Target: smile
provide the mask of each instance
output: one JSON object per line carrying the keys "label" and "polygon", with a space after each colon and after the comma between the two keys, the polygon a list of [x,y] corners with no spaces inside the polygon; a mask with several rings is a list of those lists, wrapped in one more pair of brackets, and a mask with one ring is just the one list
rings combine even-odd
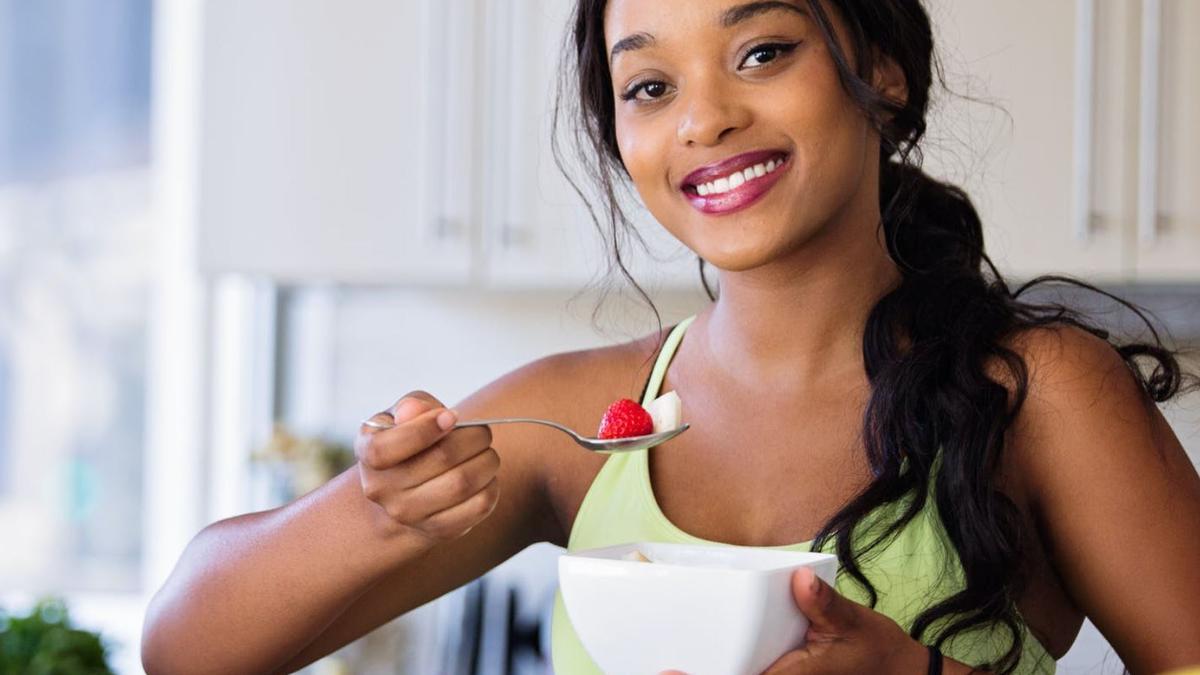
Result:
{"label": "smile", "polygon": [[710,215],[724,215],[747,207],[765,195],[789,166],[790,155],[782,152],[764,153],[759,152],[738,156],[719,165],[719,176],[712,170],[701,170],[691,174],[681,187],[681,191],[695,209]]}

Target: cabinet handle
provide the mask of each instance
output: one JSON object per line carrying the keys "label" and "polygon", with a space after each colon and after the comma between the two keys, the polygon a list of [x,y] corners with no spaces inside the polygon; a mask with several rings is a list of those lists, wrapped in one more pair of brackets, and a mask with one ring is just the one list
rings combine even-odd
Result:
{"label": "cabinet handle", "polygon": [[438,241],[444,241],[458,237],[461,231],[459,220],[443,216],[435,219],[433,229],[435,236]]}
{"label": "cabinet handle", "polygon": [[1096,0],[1077,0],[1076,10],[1075,99],[1073,194],[1073,226],[1075,238],[1080,241],[1087,241],[1091,236],[1094,214],[1092,205],[1093,153],[1096,65]]}
{"label": "cabinet handle", "polygon": [[502,222],[500,230],[500,241],[502,248],[508,249],[526,245],[532,240],[532,234],[528,228],[522,227],[510,222]]}
{"label": "cabinet handle", "polygon": [[1158,179],[1162,12],[1162,0],[1143,0],[1142,29],[1139,155],[1138,225],[1139,239],[1144,243],[1153,243],[1158,233]]}

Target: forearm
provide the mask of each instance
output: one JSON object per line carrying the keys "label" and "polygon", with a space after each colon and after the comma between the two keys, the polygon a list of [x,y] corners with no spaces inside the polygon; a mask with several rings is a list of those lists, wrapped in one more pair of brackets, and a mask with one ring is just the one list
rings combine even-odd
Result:
{"label": "forearm", "polygon": [[390,570],[425,553],[430,545],[422,538],[387,527],[382,509],[364,497],[354,467],[321,488],[282,508],[221,521],[206,528],[191,541],[167,582],[149,604],[144,631],[143,658],[147,672],[267,672],[275,669],[316,637],[356,599]]}

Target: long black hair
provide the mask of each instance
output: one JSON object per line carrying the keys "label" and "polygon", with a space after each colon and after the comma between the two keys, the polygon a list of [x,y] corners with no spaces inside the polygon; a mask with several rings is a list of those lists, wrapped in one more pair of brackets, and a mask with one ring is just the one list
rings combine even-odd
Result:
{"label": "long black hair", "polygon": [[[1147,407],[1174,397],[1191,378],[1181,371],[1178,359],[1138,307],[1085,282],[1058,275],[1045,275],[1011,290],[985,252],[980,218],[964,190],[924,174],[920,147],[934,76],[945,87],[941,66],[935,57],[931,23],[920,0],[826,0],[847,26],[859,72],[853,71],[822,1],[806,0],[834,60],[842,86],[880,135],[880,212],[888,252],[903,274],[900,285],[879,300],[868,316],[863,343],[865,366],[872,390],[863,422],[863,437],[874,480],[820,530],[813,549],[833,540],[842,570],[865,588],[873,608],[878,594],[859,564],[863,556],[884,543],[923,510],[931,479],[945,530],[960,560],[965,582],[962,590],[922,611],[909,630],[913,638],[941,646],[951,637],[981,626],[1001,626],[1011,634],[1011,646],[995,664],[973,664],[1009,673],[1017,667],[1024,644],[1016,601],[1028,581],[1027,556],[1032,538],[1015,504],[997,487],[1006,430],[1012,425],[1026,397],[1029,378],[1024,357],[1006,345],[1015,335],[1033,327],[1072,325],[1110,342],[1143,389]],[[653,302],[632,277],[624,261],[624,244],[639,237],[621,206],[621,192],[630,188],[616,139],[613,89],[606,51],[603,18],[606,0],[578,0],[564,52],[571,65],[563,69],[555,120],[555,151],[561,168],[566,162],[557,134],[562,109],[576,112],[571,128],[582,166],[597,187],[604,218],[591,214],[611,250],[610,278],[618,271],[654,310]],[[1117,343],[1106,331],[1063,304],[1022,301],[1024,292],[1046,283],[1069,285],[1100,293],[1132,310],[1149,327],[1154,343]],[[907,78],[907,101],[884,99],[869,83],[878,57],[892,58]],[[879,506],[913,495],[898,519],[864,544],[852,545],[854,528]],[[1013,394],[984,370],[988,362],[1000,362],[1011,376]],[[717,300],[699,259],[700,280],[709,298]],[[1154,362],[1149,376],[1138,366],[1139,357]],[[941,466],[932,471],[940,448]],[[936,636],[924,635],[937,624]]]}

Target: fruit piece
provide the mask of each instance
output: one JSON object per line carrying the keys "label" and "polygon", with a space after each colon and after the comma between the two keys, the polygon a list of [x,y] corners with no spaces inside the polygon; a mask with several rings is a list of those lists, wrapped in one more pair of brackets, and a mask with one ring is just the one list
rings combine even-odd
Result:
{"label": "fruit piece", "polygon": [[604,414],[598,432],[598,437],[602,439],[624,438],[652,434],[654,429],[654,423],[649,413],[637,403],[629,399],[620,399],[612,404]]}
{"label": "fruit piece", "polygon": [[681,400],[675,391],[671,391],[657,398],[644,408],[650,415],[653,421],[653,432],[658,433],[677,429],[682,423]]}
{"label": "fruit piece", "polygon": [[622,556],[622,560],[641,562],[651,562],[651,560],[639,551],[635,550]]}

